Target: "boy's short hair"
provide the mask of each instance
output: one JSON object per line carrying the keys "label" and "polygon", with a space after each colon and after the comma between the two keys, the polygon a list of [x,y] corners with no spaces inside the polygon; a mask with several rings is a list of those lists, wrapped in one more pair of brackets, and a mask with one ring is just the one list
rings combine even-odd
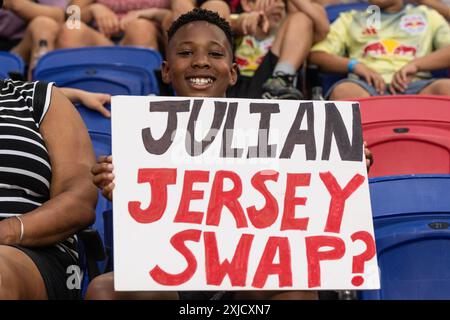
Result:
{"label": "boy's short hair", "polygon": [[224,18],[220,17],[218,13],[208,10],[200,8],[194,8],[194,9],[180,16],[171,26],[168,31],[168,40],[170,41],[176,32],[183,26],[189,23],[197,21],[205,21],[209,23],[213,24],[220,28],[225,34],[229,42],[234,54],[234,49],[233,33],[229,24]]}

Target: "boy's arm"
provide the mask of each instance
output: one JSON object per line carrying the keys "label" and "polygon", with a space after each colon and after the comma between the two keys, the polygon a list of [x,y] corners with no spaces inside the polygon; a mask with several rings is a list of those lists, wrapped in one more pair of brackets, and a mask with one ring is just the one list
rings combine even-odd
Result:
{"label": "boy's arm", "polygon": [[450,46],[444,48],[414,60],[409,63],[413,65],[417,68],[417,72],[422,71],[432,71],[441,69],[450,68]]}
{"label": "boy's arm", "polygon": [[416,73],[423,71],[430,71],[442,69],[450,67],[450,46],[447,47],[439,50],[419,58],[413,60],[404,66],[394,74],[391,84],[391,91],[394,95],[396,91],[402,92],[406,89],[408,84]]}
{"label": "boy's arm", "polygon": [[162,24],[166,17],[172,13],[172,11],[168,9],[162,8],[148,8],[150,9],[145,9],[133,11],[131,11],[121,19],[125,22],[127,19],[134,20],[132,19],[142,18],[154,21],[160,24]]}
{"label": "boy's arm", "polygon": [[313,22],[314,26],[314,43],[318,42],[324,39],[327,35],[330,29],[330,25],[326,11],[321,5],[314,3],[308,0],[288,0],[293,6],[310,17]]}
{"label": "boy's arm", "polygon": [[333,54],[323,51],[314,51],[310,53],[309,62],[318,66],[320,70],[325,72],[340,73],[347,73],[348,71],[347,67],[350,60],[349,58],[338,56],[340,55]]}
{"label": "boy's arm", "polygon": [[[343,57],[333,54],[328,53],[323,51],[312,51],[309,58],[310,63],[318,65],[321,71],[339,73],[349,73],[348,64],[351,60],[349,58]],[[364,80],[370,85],[374,87],[380,94],[384,94],[386,89],[386,85],[383,78],[379,73],[360,62],[358,62],[353,68],[352,72],[360,77]]]}
{"label": "boy's arm", "polygon": [[3,8],[11,11],[23,19],[27,21],[31,21],[38,16],[45,16],[51,18],[57,22],[63,23],[65,19],[65,13],[63,9],[56,6],[52,6],[36,3],[32,1],[28,0],[4,0]]}

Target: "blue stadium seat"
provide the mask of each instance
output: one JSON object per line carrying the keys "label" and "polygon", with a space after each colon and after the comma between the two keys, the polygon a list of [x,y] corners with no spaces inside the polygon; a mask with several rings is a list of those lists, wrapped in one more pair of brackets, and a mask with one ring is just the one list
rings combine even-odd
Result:
{"label": "blue stadium seat", "polygon": [[[89,133],[93,146],[96,157],[103,155],[111,155],[111,135],[101,132],[90,131]],[[96,209],[96,220],[92,227],[99,232],[104,244],[106,244],[105,239],[105,234],[103,216],[103,212],[107,210],[112,208],[112,203],[102,196],[100,190],[98,196],[98,201]],[[99,263],[100,270],[104,270],[106,261]]]}
{"label": "blue stadium seat", "polygon": [[40,59],[33,73],[33,78],[37,80],[54,81],[57,85],[77,88],[91,91],[109,93],[113,95],[138,95],[159,94],[158,83],[154,71],[160,69],[162,61],[161,55],[156,51],[144,48],[117,46],[109,46],[107,47],[91,47],[56,50],[48,53]]}
{"label": "blue stadium seat", "polygon": [[[105,134],[111,136],[111,119],[104,116],[98,112],[79,104],[74,105],[81,116],[89,132],[93,132]],[[110,111],[111,109],[110,104],[104,106]],[[109,141],[109,145],[111,145],[110,140]]]}
{"label": "blue stadium seat", "polygon": [[450,187],[450,175],[408,175],[404,176],[393,176],[370,179],[370,189],[378,258],[378,263],[380,268],[381,290],[359,292],[359,299],[410,299],[414,300],[433,299],[450,299],[450,198],[448,194]]}
{"label": "blue stadium seat", "polygon": [[5,79],[10,78],[10,74],[13,73],[20,74],[18,75],[23,76],[25,67],[23,60],[18,56],[14,54],[7,52],[1,52],[0,50],[0,79]]}

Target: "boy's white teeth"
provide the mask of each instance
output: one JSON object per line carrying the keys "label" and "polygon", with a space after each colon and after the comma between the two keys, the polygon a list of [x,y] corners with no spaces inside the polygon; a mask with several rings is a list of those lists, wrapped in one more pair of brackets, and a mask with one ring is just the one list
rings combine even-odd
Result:
{"label": "boy's white teeth", "polygon": [[213,82],[212,78],[189,78],[190,82],[197,85],[202,85],[209,84]]}

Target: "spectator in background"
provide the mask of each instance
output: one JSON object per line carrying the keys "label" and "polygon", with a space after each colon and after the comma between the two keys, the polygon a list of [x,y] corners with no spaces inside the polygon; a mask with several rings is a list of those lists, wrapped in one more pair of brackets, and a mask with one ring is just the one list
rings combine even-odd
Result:
{"label": "spectator in background", "polygon": [[325,10],[319,5],[312,3],[308,0],[301,1],[297,0],[287,0],[287,7],[283,0],[268,1],[264,0],[241,0],[241,5],[244,12],[238,15],[231,15],[231,24],[235,33],[240,36],[238,40],[235,54],[241,75],[236,86],[231,88],[228,93],[229,97],[283,99],[302,99],[304,95],[295,87],[296,75],[307,57],[312,44],[325,38],[329,29],[328,19]]}
{"label": "spectator in background", "polygon": [[[161,34],[160,29],[160,25],[154,20],[144,19],[134,16],[134,19],[126,14],[133,11],[152,8],[168,9],[170,5],[170,0],[73,0],[70,4],[77,5],[81,8],[81,27],[78,29],[69,29],[66,25],[62,30],[59,37],[58,44],[60,48],[68,48],[88,46],[107,46],[116,44],[145,47],[158,50],[158,40]],[[127,18],[122,22],[125,17]]]}
{"label": "spectator in background", "polygon": [[39,55],[43,55],[43,44],[45,44],[45,52],[49,51],[54,49],[58,33],[64,21],[65,13],[64,11],[69,0],[39,0],[35,1],[27,0],[3,0],[3,9],[0,9],[0,50],[11,51],[21,56],[24,61],[32,67],[28,68],[32,70]]}
{"label": "spectator in background", "polygon": [[446,95],[450,94],[450,79],[433,79],[429,72],[420,72],[415,75],[408,84],[407,88],[401,91],[392,82],[395,73],[408,63],[417,58],[424,57],[433,51],[450,45],[450,28],[447,22],[438,12],[425,6],[404,5],[403,0],[370,0],[371,4],[378,5],[381,9],[380,26],[368,26],[365,12],[350,11],[342,14],[332,25],[327,38],[313,47],[309,60],[322,70],[328,72],[349,73],[349,77],[335,84],[325,96],[331,99],[347,99],[376,95],[393,94],[401,92],[407,94],[425,94]]}
{"label": "spectator in background", "polygon": [[222,17],[227,20],[229,19],[231,8],[230,10],[230,5],[237,1],[227,0],[171,0],[171,8],[173,12],[173,17],[171,22],[177,19],[181,15],[195,8],[195,7],[199,7],[216,12]]}
{"label": "spectator in background", "polygon": [[422,57],[413,60],[403,67],[398,71],[394,74],[393,79],[391,85],[399,92],[404,92],[408,86],[412,79],[417,73],[425,71],[432,71],[441,69],[450,68],[450,45],[445,48],[441,49]]}

